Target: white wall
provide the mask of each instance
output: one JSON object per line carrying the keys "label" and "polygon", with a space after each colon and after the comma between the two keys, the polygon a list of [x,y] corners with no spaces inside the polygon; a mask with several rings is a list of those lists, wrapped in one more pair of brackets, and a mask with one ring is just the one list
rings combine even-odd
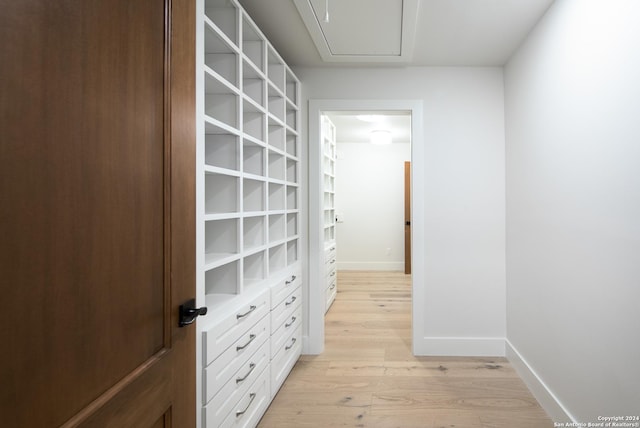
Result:
{"label": "white wall", "polygon": [[381,146],[363,143],[338,142],[337,147],[338,155],[336,177],[336,213],[340,214],[344,221],[337,224],[337,255],[338,269],[349,270],[393,270],[404,271],[404,162],[411,159],[410,143],[396,143]]}
{"label": "white wall", "polygon": [[633,0],[558,0],[505,69],[507,164],[507,323],[511,357],[521,366],[523,375],[557,419],[563,411],[554,401],[579,422],[595,422],[599,416],[636,415],[640,413],[640,36],[640,2]]}
{"label": "white wall", "polygon": [[422,289],[423,298],[414,302],[414,328],[421,336],[414,344],[414,350],[420,354],[461,355],[500,355],[504,353],[505,322],[504,143],[503,77],[501,68],[297,68],[295,72],[303,83],[303,107],[308,99],[407,99],[423,101],[424,140],[412,142],[424,146],[422,159],[412,159],[414,168],[422,168],[425,178],[424,183],[414,183],[426,202],[424,219],[415,218],[413,223],[422,222],[426,257],[421,262],[425,272],[423,283],[413,285]]}

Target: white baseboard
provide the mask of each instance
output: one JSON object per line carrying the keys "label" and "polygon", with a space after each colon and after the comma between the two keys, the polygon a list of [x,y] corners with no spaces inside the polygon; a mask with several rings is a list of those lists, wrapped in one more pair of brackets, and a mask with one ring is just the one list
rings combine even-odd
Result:
{"label": "white baseboard", "polygon": [[505,356],[505,343],[504,338],[488,337],[424,337],[418,340],[414,340],[414,354],[425,356],[480,356],[501,357]]}
{"label": "white baseboard", "polygon": [[571,415],[560,401],[534,370],[512,344],[507,338],[506,343],[506,356],[518,374],[523,380],[535,398],[553,421],[563,423],[570,422],[577,423],[576,419]]}
{"label": "white baseboard", "polygon": [[338,262],[337,266],[338,270],[348,270],[383,271],[404,271],[404,262]]}

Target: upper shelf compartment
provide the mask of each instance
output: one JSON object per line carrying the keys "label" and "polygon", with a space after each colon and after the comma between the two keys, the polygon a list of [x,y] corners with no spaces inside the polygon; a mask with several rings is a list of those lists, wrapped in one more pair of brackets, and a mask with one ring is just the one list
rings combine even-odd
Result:
{"label": "upper shelf compartment", "polygon": [[247,59],[261,72],[265,73],[265,39],[255,24],[247,14],[243,12],[242,27],[242,51]]}
{"label": "upper shelf compartment", "polygon": [[239,46],[239,18],[240,12],[231,0],[205,0],[205,22],[207,18],[236,46]]}
{"label": "upper shelf compartment", "polygon": [[268,50],[268,66],[267,73],[269,80],[275,87],[279,91],[284,95],[285,89],[285,65],[283,61],[274,49],[270,46]]}

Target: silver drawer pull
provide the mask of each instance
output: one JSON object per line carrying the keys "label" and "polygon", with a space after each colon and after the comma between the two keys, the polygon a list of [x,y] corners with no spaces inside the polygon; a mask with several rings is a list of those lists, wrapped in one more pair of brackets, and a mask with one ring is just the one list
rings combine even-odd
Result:
{"label": "silver drawer pull", "polygon": [[333,259],[330,261],[330,264],[334,264],[336,261],[337,260]]}
{"label": "silver drawer pull", "polygon": [[297,296],[292,296],[291,301],[289,302],[285,302],[285,305],[288,306],[293,303],[297,300],[296,297]]}
{"label": "silver drawer pull", "polygon": [[285,326],[285,328],[287,328],[294,324],[297,318],[294,316],[292,316],[291,321],[290,323],[286,323]]}
{"label": "silver drawer pull", "polygon": [[334,272],[331,273],[330,276],[335,276],[336,274],[335,270]]}
{"label": "silver drawer pull", "polygon": [[236,318],[239,319],[243,318],[247,316],[251,313],[256,310],[257,307],[255,305],[251,305],[249,311],[248,311],[243,314],[238,314],[237,313]]}
{"label": "silver drawer pull", "polygon": [[332,290],[337,286],[335,285],[337,284],[333,283],[330,288],[330,290]]}
{"label": "silver drawer pull", "polygon": [[236,349],[237,351],[245,349],[256,337],[256,335],[254,334],[250,334],[248,342],[241,346],[237,346]]}
{"label": "silver drawer pull", "polygon": [[254,369],[256,365],[254,363],[250,363],[249,370],[244,376],[236,379],[236,384],[240,383],[247,379],[247,377],[251,374]]}
{"label": "silver drawer pull", "polygon": [[285,280],[285,285],[289,285],[289,284],[293,283],[296,278],[296,276],[294,275],[292,275],[290,280],[286,281]]}
{"label": "silver drawer pull", "polygon": [[293,347],[297,340],[296,338],[292,338],[292,340],[291,345],[285,347],[286,352],[287,351],[291,349]]}
{"label": "silver drawer pull", "polygon": [[329,251],[332,251],[336,249],[335,245],[334,247],[331,247]]}
{"label": "silver drawer pull", "polygon": [[256,393],[250,393],[250,400],[244,410],[240,411],[236,411],[236,418],[246,413],[254,400],[256,396]]}

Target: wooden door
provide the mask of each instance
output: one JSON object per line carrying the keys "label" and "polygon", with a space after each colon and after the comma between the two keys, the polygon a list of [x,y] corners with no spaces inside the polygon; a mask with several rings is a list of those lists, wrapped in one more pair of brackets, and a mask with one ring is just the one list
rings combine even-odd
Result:
{"label": "wooden door", "polygon": [[411,274],[411,162],[404,162],[404,218],[405,222],[404,233],[404,246],[405,250],[404,254],[405,258],[405,274]]}
{"label": "wooden door", "polygon": [[0,0],[0,278],[1,282],[0,315],[0,425],[4,427],[195,427],[195,327],[178,328],[177,305],[195,295],[195,170],[195,29],[194,0]]}

